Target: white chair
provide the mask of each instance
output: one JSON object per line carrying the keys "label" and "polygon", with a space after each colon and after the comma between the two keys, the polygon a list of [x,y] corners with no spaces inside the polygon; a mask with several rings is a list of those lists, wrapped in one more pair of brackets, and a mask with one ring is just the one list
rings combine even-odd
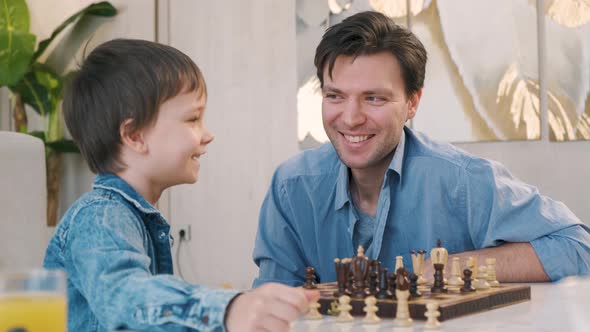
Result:
{"label": "white chair", "polygon": [[40,139],[24,134],[5,131],[0,131],[0,271],[27,268],[41,267],[45,249],[47,245],[51,231],[46,225],[47,213],[47,202],[45,156],[44,144]]}

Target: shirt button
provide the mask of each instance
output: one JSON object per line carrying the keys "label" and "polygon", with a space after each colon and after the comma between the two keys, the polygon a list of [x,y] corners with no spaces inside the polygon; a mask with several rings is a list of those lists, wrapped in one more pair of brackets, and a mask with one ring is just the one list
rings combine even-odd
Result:
{"label": "shirt button", "polygon": [[206,324],[206,326],[209,322],[209,317],[208,315],[204,315],[201,319],[202,323]]}
{"label": "shirt button", "polygon": [[165,310],[163,314],[165,317],[169,317],[173,315],[172,311],[168,310],[166,312]]}
{"label": "shirt button", "polygon": [[167,235],[166,232],[162,231],[159,236],[162,240],[166,238]]}

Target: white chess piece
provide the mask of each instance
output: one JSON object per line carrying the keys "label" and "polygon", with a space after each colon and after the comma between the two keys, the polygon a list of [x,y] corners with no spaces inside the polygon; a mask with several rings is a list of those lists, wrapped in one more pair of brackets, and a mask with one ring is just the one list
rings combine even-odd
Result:
{"label": "white chess piece", "polygon": [[441,325],[439,321],[438,320],[439,315],[440,317],[440,313],[438,310],[438,305],[439,304],[434,301],[429,301],[426,305],[427,310],[425,313],[425,317],[427,317],[427,320],[424,326],[424,329],[427,330],[439,329]]}
{"label": "white chess piece", "polygon": [[485,290],[490,288],[490,286],[487,281],[486,268],[486,266],[482,265],[480,267],[479,265],[478,273],[479,277],[475,283],[474,284],[474,288],[477,290]]}
{"label": "white chess piece", "polygon": [[411,255],[413,269],[414,273],[416,273],[418,277],[417,284],[420,285],[424,285],[428,282],[427,281],[423,276],[424,268],[424,256],[425,252],[421,250],[418,250],[418,252],[412,252]]}
{"label": "white chess piece", "polygon": [[362,311],[366,312],[366,314],[363,320],[363,323],[373,324],[378,323],[382,320],[377,316],[376,312],[380,309],[376,305],[377,301],[374,296],[370,296],[366,298],[365,299],[365,306]]}
{"label": "white chess piece", "polygon": [[467,268],[472,271],[472,284],[476,284],[474,283],[477,282],[478,271],[477,270],[477,258],[472,256],[469,256],[466,261],[466,268]]}
{"label": "white chess piece", "polygon": [[409,314],[409,308],[408,299],[410,295],[409,289],[402,291],[396,288],[395,292],[397,300],[397,306],[396,315],[393,324],[394,326],[405,327],[412,325],[412,320]]}
{"label": "white chess piece", "polygon": [[309,320],[313,320],[322,319],[323,317],[320,313],[318,309],[320,308],[320,305],[318,301],[314,301],[309,303],[309,309],[308,313],[304,316],[304,319]]}
{"label": "white chess piece", "polygon": [[452,258],[451,272],[451,276],[448,280],[449,289],[454,290],[459,290],[459,288],[463,285],[463,281],[461,277],[461,275],[460,258],[456,257]]}
{"label": "white chess piece", "polygon": [[353,316],[350,313],[352,307],[350,304],[350,297],[346,295],[343,295],[339,297],[339,306],[338,308],[340,312],[339,315],[336,320],[338,322],[349,322],[354,320]]}
{"label": "white chess piece", "polygon": [[398,269],[403,268],[404,266],[403,260],[403,256],[396,256],[396,260],[395,267],[393,272],[396,273],[397,273]]}
{"label": "white chess piece", "polygon": [[496,280],[496,273],[495,269],[496,259],[494,258],[486,258],[485,263],[486,261],[487,269],[487,280],[488,284],[492,287],[499,287],[500,283]]}

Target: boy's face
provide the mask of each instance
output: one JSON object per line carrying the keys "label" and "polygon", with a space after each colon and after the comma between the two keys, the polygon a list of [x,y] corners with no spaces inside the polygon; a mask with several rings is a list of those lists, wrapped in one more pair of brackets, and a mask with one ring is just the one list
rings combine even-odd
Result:
{"label": "boy's face", "polygon": [[155,124],[145,131],[145,140],[148,150],[148,170],[152,184],[158,187],[165,188],[178,184],[193,183],[197,181],[200,167],[200,158],[206,151],[206,146],[212,141],[214,136],[205,126],[204,121],[206,98],[204,94],[200,96],[197,92],[191,92],[178,95],[164,102],[160,107]]}

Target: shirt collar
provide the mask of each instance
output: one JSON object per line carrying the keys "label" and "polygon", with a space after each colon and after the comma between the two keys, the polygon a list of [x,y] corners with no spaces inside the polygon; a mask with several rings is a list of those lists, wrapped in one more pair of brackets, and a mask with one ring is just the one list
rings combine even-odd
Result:
{"label": "shirt collar", "polygon": [[[335,206],[335,210],[341,209],[350,199],[348,187],[349,181],[349,168],[345,164],[340,161],[340,165],[336,187]],[[399,143],[396,148],[392,159],[388,167],[388,170],[396,172],[399,176],[401,180],[405,150],[405,126],[401,134]]]}
{"label": "shirt collar", "polygon": [[126,182],[121,178],[114,174],[106,173],[97,175],[97,176],[93,185],[93,190],[98,188],[115,192],[121,195],[126,200],[142,212],[146,214],[157,213],[161,213],[148,202],[134,189]]}

